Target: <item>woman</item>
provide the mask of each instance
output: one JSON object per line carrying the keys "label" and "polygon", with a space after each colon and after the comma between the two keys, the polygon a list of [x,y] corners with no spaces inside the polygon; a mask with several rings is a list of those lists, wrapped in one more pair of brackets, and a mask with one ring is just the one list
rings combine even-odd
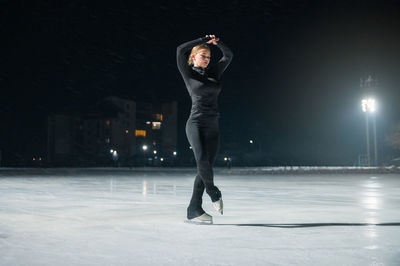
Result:
{"label": "woman", "polygon": [[[214,184],[212,167],[214,163],[218,149],[219,143],[219,115],[217,103],[218,94],[221,92],[220,79],[222,74],[232,60],[233,55],[230,49],[226,46],[214,35],[206,35],[206,36],[184,43],[177,47],[177,62],[178,68],[182,76],[192,101],[192,105],[191,112],[186,124],[186,135],[194,153],[197,166],[197,175],[195,179],[191,201],[187,209],[187,217],[188,221],[196,223],[212,223],[212,217],[202,209],[202,197],[205,189],[210,198],[216,210],[223,215],[223,204],[221,192]],[[223,56],[213,67],[208,67],[210,60],[210,47],[206,44],[212,44],[219,48],[223,52]],[[191,51],[188,58],[186,54]]]}

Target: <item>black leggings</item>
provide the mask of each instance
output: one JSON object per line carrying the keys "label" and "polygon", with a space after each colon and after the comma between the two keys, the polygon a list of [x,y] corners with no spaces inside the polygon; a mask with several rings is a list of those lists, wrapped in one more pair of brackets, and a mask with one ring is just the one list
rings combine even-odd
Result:
{"label": "black leggings", "polygon": [[219,125],[218,116],[213,116],[206,119],[196,119],[188,118],[186,125],[186,135],[194,153],[197,166],[197,174],[194,182],[193,193],[188,209],[188,218],[191,219],[205,213],[201,206],[202,204],[202,197],[205,189],[213,203],[221,198],[221,193],[218,188],[214,184],[213,176],[213,171],[212,167],[215,161],[219,146]]}

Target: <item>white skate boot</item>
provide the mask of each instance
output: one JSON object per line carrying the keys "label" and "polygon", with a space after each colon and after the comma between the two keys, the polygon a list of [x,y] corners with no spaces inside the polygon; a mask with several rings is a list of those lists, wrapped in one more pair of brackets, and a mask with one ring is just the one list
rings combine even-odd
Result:
{"label": "white skate boot", "polygon": [[186,220],[187,223],[200,224],[213,224],[213,221],[212,216],[206,213],[203,213],[203,214],[199,216],[192,219],[190,219]]}
{"label": "white skate boot", "polygon": [[218,211],[222,216],[223,214],[223,202],[221,197],[218,201],[213,202],[213,205],[217,212]]}

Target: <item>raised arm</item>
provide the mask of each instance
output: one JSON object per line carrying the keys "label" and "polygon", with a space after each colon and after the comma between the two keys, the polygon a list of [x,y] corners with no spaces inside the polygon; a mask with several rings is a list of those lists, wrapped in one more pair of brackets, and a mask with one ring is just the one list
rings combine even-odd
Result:
{"label": "raised arm", "polygon": [[213,72],[220,78],[222,74],[228,66],[232,60],[233,56],[233,54],[229,47],[226,46],[223,42],[219,41],[217,43],[217,47],[220,49],[223,54],[223,56],[219,61],[213,68]]}
{"label": "raised arm", "polygon": [[177,55],[176,53],[177,59],[177,65],[179,70],[184,77],[188,74],[189,68],[187,61],[188,60],[187,55],[188,57],[187,52],[193,48],[195,46],[206,42],[210,40],[212,38],[208,37],[201,37],[199,38],[182,44],[177,47]]}

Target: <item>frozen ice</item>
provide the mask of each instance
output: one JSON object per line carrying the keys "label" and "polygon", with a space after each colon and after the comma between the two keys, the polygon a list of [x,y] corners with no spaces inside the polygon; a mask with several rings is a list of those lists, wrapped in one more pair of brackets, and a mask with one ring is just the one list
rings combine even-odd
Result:
{"label": "frozen ice", "polygon": [[184,222],[195,174],[195,169],[160,169],[156,170],[134,169],[61,169],[16,169],[0,170],[0,265],[189,265],[400,265],[400,174],[385,174],[244,174],[234,174],[224,170],[215,169],[215,182],[222,192],[224,203],[224,215],[217,214],[208,196],[204,195],[203,208],[214,217],[214,225],[193,225]]}

